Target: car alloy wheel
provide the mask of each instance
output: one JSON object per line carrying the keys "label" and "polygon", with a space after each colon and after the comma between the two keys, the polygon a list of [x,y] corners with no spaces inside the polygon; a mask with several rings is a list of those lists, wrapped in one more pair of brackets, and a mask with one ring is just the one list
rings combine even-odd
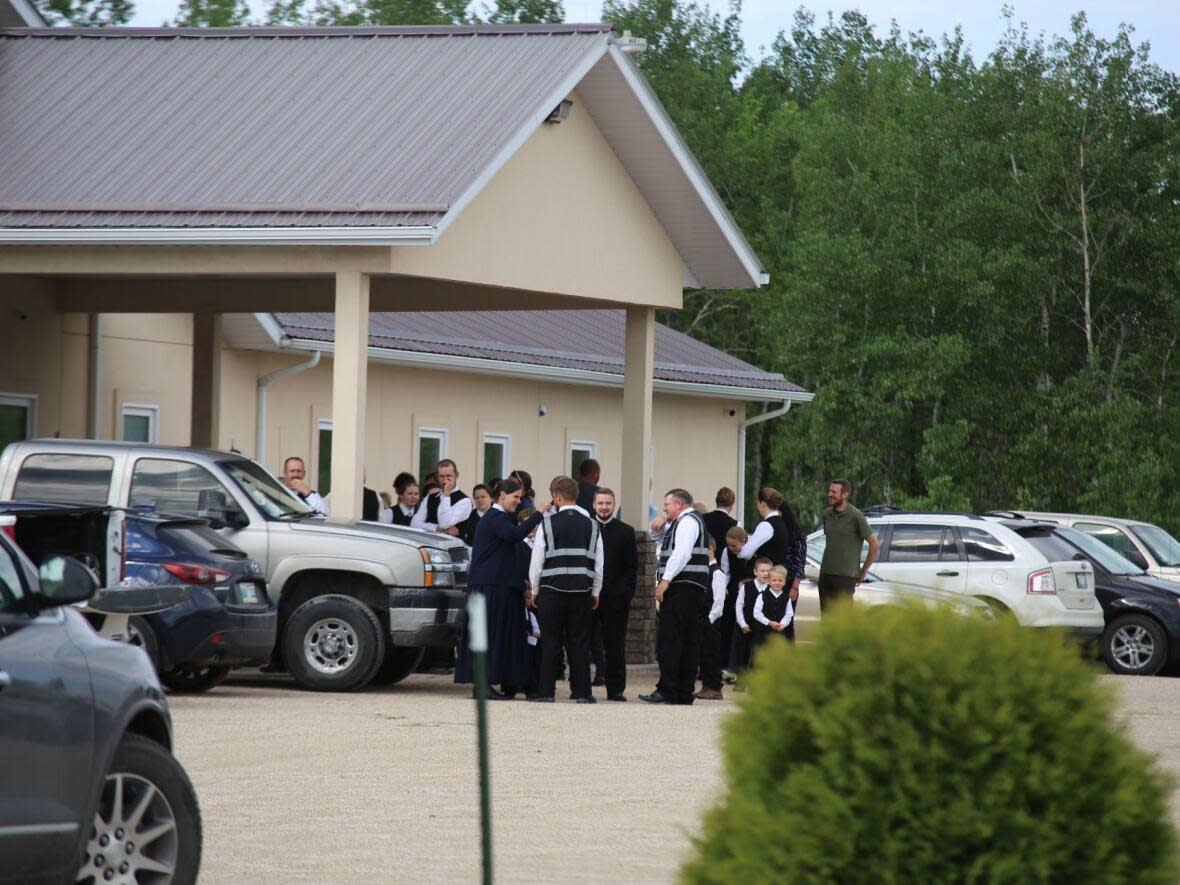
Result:
{"label": "car alloy wheel", "polygon": [[1108,665],[1114,672],[1129,675],[1154,675],[1162,668],[1168,657],[1168,637],[1162,627],[1152,618],[1136,614],[1129,614],[1109,625],[1104,638],[1104,655]]}
{"label": "car alloy wheel", "polygon": [[1140,625],[1128,624],[1115,631],[1111,641],[1111,652],[1113,657],[1128,670],[1139,670],[1144,668],[1155,654],[1155,644],[1149,632]]}
{"label": "car alloy wheel", "polygon": [[329,618],[315,621],[304,634],[304,652],[307,662],[317,671],[326,675],[334,675],[348,669],[352,664],[358,653],[358,637],[351,625],[341,619]]}
{"label": "car alloy wheel", "polygon": [[148,885],[171,882],[176,872],[179,849],[179,839],[175,815],[165,795],[150,781],[137,775],[124,772],[108,775],[82,867],[76,881],[100,883],[116,881]]}

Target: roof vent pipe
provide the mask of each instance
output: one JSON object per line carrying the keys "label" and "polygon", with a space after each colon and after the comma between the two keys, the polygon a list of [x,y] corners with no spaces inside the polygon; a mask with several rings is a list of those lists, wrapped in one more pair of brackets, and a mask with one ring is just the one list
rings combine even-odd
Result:
{"label": "roof vent pipe", "polygon": [[644,52],[647,47],[646,40],[642,38],[633,37],[629,30],[625,30],[621,36],[613,36],[610,41],[614,45],[618,46],[621,52],[628,54],[638,54]]}
{"label": "roof vent pipe", "polygon": [[259,463],[265,465],[266,426],[267,416],[267,403],[266,388],[270,383],[284,376],[299,373],[315,367],[320,362],[321,351],[316,350],[308,360],[272,372],[257,379],[257,386],[255,460]]}

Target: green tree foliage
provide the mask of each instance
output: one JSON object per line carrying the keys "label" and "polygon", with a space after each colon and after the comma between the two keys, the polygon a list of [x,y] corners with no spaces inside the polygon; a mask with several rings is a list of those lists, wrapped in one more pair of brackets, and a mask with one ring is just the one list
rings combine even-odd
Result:
{"label": "green tree foliage", "polygon": [[691,883],[920,883],[1175,882],[1178,874],[1176,842],[1166,806],[1170,785],[1116,723],[1111,694],[1101,689],[1075,649],[1054,635],[923,608],[880,607],[869,610],[849,608],[824,621],[823,642],[804,648],[777,641],[763,649],[738,714],[724,723],[725,795],[711,811],[681,879]]}
{"label": "green tree foliage", "polygon": [[565,18],[564,8],[561,0],[497,0],[494,6],[487,10],[487,21],[496,24],[521,24],[540,23],[547,24],[564,22]]}
{"label": "green tree foliage", "polygon": [[468,0],[316,0],[310,5],[304,0],[273,0],[264,20],[270,25],[356,26],[363,25],[442,25],[467,23],[468,19]]}
{"label": "green tree foliage", "polygon": [[114,26],[127,24],[134,14],[134,4],[129,0],[34,0],[38,10],[49,24],[54,25],[62,24],[86,27]]}
{"label": "green tree foliage", "polygon": [[234,27],[249,24],[250,9],[246,0],[182,0],[177,16],[169,25],[177,27]]}

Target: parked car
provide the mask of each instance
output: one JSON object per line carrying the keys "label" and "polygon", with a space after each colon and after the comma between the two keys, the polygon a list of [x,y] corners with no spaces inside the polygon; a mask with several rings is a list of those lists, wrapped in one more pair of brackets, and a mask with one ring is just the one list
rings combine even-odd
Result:
{"label": "parked car", "polygon": [[1154,577],[1092,535],[1058,523],[1012,519],[1003,523],[1048,556],[1085,556],[1094,567],[1096,594],[1103,609],[1106,623],[1101,645],[1103,656],[1109,668],[1116,673],[1131,675],[1154,675],[1168,664],[1180,658],[1180,584]]}
{"label": "parked car", "polygon": [[156,613],[132,617],[129,625],[132,642],[142,646],[155,665],[163,683],[174,691],[201,692],[218,685],[233,667],[264,664],[273,650],[277,626],[277,609],[268,596],[261,565],[213,529],[204,520],[167,518],[154,515],[128,514],[122,586],[189,586],[189,598],[181,605]]}
{"label": "parked car", "polygon": [[269,592],[278,602],[278,629],[271,663],[287,668],[301,686],[315,690],[348,691],[372,682],[393,683],[413,672],[426,646],[451,647],[458,639],[465,607],[469,548],[458,539],[408,528],[364,522],[345,525],[325,521],[255,462],[237,453],[127,443],[47,439],[9,444],[0,460],[0,498],[104,504],[174,516],[207,519],[213,529],[262,564]]}
{"label": "parked car", "polygon": [[1145,522],[1101,516],[1057,513],[1021,511],[1018,515],[1037,520],[1048,520],[1077,529],[1096,538],[1149,574],[1174,582],[1180,582],[1180,541],[1159,526]]}
{"label": "parked car", "polygon": [[[1085,639],[1097,638],[1104,630],[1103,612],[1095,596],[1092,565],[1076,559],[1051,560],[1006,526],[974,514],[919,513],[901,511],[877,512],[865,511],[882,547],[873,571],[886,581],[976,597],[991,605],[996,612],[1011,614],[1021,626],[1065,628]],[[821,530],[808,537],[809,556],[821,562],[825,541]]]}
{"label": "parked car", "polygon": [[[960,615],[994,619],[993,609],[984,602],[967,595],[885,581],[871,570],[852,597],[854,606],[872,607],[886,605],[921,604],[932,608],[942,606]],[[806,560],[805,573],[800,583],[794,623],[796,640],[800,642],[814,642],[814,631],[821,618],[817,580],[821,563],[809,556]]]}
{"label": "parked car", "polygon": [[[202,828],[196,795],[186,773],[171,753],[171,719],[162,688],[145,655],[137,648],[100,638],[73,605],[87,601],[97,589],[99,578],[75,557],[53,557],[36,568],[5,532],[0,532],[0,883],[100,883],[108,881],[168,881],[182,885],[196,882],[201,852]],[[0,528],[12,528],[14,516],[1,515]]]}

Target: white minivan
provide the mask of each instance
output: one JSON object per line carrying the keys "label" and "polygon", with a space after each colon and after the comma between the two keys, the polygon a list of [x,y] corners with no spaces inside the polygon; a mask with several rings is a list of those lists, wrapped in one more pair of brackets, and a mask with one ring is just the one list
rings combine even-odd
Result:
{"label": "white minivan", "polygon": [[1096,538],[1153,576],[1180,583],[1180,541],[1160,526],[1140,521],[1088,515],[1021,511],[1020,515],[1034,520],[1049,521],[1072,527]]}
{"label": "white minivan", "polygon": [[[869,524],[882,543],[878,560],[871,569],[884,580],[973,596],[990,604],[997,613],[1010,612],[1022,626],[1065,628],[1084,637],[1097,637],[1104,630],[1104,616],[1095,594],[1093,567],[1085,560],[1050,562],[1027,541],[998,522],[978,515],[893,512],[869,517]],[[822,529],[808,537],[809,556],[821,562],[825,540]]]}

